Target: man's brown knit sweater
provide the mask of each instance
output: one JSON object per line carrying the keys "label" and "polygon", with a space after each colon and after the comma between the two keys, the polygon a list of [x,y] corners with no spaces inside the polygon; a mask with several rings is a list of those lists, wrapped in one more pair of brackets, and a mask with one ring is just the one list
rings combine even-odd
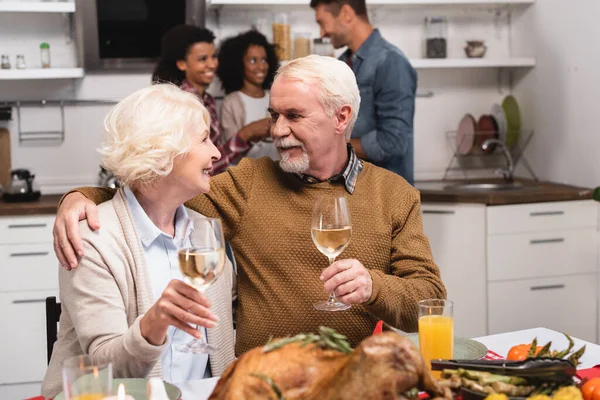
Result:
{"label": "man's brown knit sweater", "polygon": [[[227,239],[233,247],[238,267],[237,355],[266,343],[270,338],[316,331],[320,325],[329,326],[348,336],[350,343],[354,346],[371,334],[377,321],[381,319],[392,326],[408,331],[415,331],[417,327],[417,301],[428,298],[445,298],[446,293],[437,267],[433,261],[428,241],[423,233],[418,192],[400,176],[365,162],[352,196],[346,191],[343,182],[306,184],[295,175],[283,172],[275,161],[264,159],[245,159],[237,166],[211,179],[211,193],[193,198],[185,205],[207,216],[221,217]],[[328,259],[317,250],[311,239],[311,215],[315,197],[326,194],[347,196],[349,202],[352,224],[352,237],[349,245],[337,259],[355,258],[369,269],[373,283],[373,293],[368,302],[341,312],[324,312],[313,309],[313,303],[328,298],[319,279],[321,271],[328,266]],[[97,203],[109,200],[114,192],[101,189],[86,188],[79,191]]]}

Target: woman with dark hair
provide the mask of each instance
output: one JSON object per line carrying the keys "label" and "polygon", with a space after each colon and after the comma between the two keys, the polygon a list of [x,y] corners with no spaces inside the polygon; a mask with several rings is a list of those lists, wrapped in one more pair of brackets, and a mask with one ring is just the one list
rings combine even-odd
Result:
{"label": "woman with dark hair", "polygon": [[[273,45],[268,42],[265,36],[255,30],[251,30],[237,36],[229,38],[222,43],[219,55],[219,66],[217,73],[227,94],[224,100],[221,112],[221,124],[224,136],[226,140],[234,136],[243,126],[265,119],[269,105],[269,89],[273,81],[278,66],[278,62]],[[272,142],[267,142],[268,137],[253,146],[246,156],[252,158],[269,157],[273,159],[279,159],[279,154]]]}
{"label": "woman with dark hair", "polygon": [[222,155],[220,160],[213,163],[212,174],[216,174],[225,170],[229,165],[236,164],[251,148],[253,143],[257,142],[269,134],[269,120],[263,120],[250,124],[246,124],[225,139],[221,131],[214,98],[205,91],[214,79],[218,64],[214,42],[215,36],[210,30],[190,25],[179,25],[170,29],[162,38],[161,52],[162,56],[156,67],[152,77],[153,83],[171,82],[179,86],[183,90],[195,94],[209,111],[211,119],[210,128],[210,139],[217,147]]}

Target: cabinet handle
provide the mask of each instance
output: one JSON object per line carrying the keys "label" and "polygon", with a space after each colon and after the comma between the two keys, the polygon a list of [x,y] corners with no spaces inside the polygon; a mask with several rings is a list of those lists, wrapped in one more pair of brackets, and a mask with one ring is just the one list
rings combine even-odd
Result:
{"label": "cabinet handle", "polygon": [[46,256],[50,253],[48,252],[28,252],[26,253],[12,253],[11,252],[10,257],[21,257],[40,256]]}
{"label": "cabinet handle", "polygon": [[530,215],[531,217],[542,216],[550,216],[559,215],[563,215],[566,213],[563,211],[542,211],[538,212],[531,212]]}
{"label": "cabinet handle", "polygon": [[21,300],[13,300],[12,304],[22,304],[39,303],[45,303],[46,300],[44,299],[25,299]]}
{"label": "cabinet handle", "polygon": [[455,213],[455,211],[451,210],[423,210],[422,213],[425,214],[429,214],[448,215],[454,215]]}
{"label": "cabinet handle", "polygon": [[563,238],[551,238],[547,239],[538,239],[530,240],[530,244],[534,245],[537,244],[542,244],[557,243],[561,243],[565,241],[565,239]]}
{"label": "cabinet handle", "polygon": [[534,291],[539,290],[543,290],[562,289],[566,287],[566,285],[564,284],[558,284],[554,285],[536,286],[530,287],[530,290]]}
{"label": "cabinet handle", "polygon": [[45,223],[39,223],[37,224],[9,224],[8,227],[9,229],[28,228],[43,228],[47,227],[47,224]]}

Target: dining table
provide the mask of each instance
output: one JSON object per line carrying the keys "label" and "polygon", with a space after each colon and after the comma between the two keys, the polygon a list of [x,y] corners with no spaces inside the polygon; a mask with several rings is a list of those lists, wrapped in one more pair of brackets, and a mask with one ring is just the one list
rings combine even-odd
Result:
{"label": "dining table", "polygon": [[[473,338],[475,340],[485,345],[487,349],[502,357],[506,357],[511,347],[518,344],[527,343],[531,343],[534,338],[537,338],[537,343],[543,345],[551,341],[552,343],[552,349],[562,350],[567,348],[568,341],[564,334],[547,328],[534,328],[523,330],[503,333]],[[189,381],[177,384],[182,393],[182,400],[187,400],[191,399],[200,400],[204,400],[208,399],[214,388],[219,378],[215,377],[206,379]],[[577,338],[573,338],[575,345],[573,350],[579,349],[581,346],[586,345],[586,349],[584,354],[581,358],[577,369],[588,369],[600,364],[600,346]]]}

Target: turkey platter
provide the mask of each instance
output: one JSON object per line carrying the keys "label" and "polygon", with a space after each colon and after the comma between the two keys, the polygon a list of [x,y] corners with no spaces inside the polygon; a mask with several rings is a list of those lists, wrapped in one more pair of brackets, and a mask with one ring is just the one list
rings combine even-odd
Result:
{"label": "turkey platter", "polygon": [[433,398],[451,399],[452,395],[449,389],[441,387],[430,373],[418,350],[410,340],[394,332],[387,332],[366,338],[355,350],[351,349],[343,336],[329,328],[321,327],[318,334],[304,334],[272,341],[262,347],[255,348],[244,354],[227,368],[218,382],[209,399],[216,400],[282,399],[291,400],[355,400],[384,400],[416,398],[419,391],[425,391]]}

